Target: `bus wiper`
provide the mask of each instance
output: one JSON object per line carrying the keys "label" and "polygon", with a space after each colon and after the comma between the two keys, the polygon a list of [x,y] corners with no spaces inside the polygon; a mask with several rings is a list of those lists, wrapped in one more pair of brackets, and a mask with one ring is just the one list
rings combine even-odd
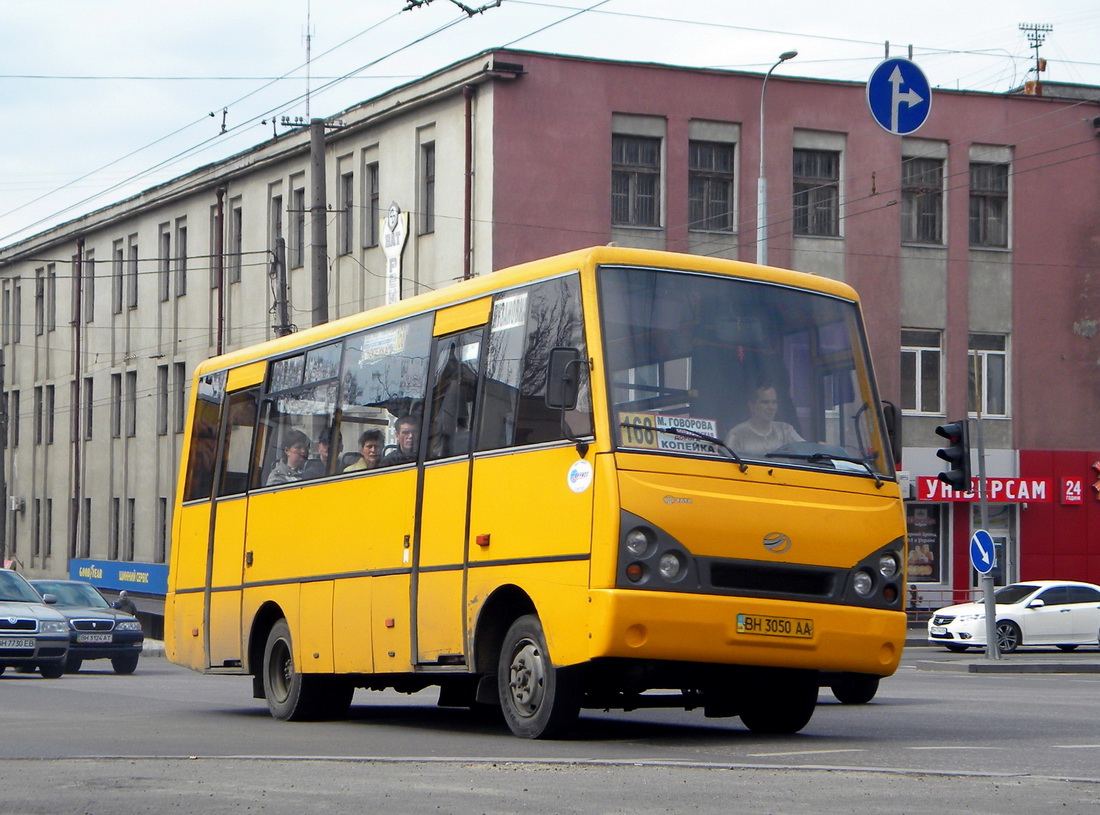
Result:
{"label": "bus wiper", "polygon": [[743,473],[747,471],[748,465],[744,463],[740,456],[721,440],[712,436],[688,429],[669,427],[650,427],[640,428],[635,424],[621,421],[620,426],[625,428],[651,430],[683,438],[688,438],[706,442],[726,452],[739,466],[739,470]]}
{"label": "bus wiper", "polygon": [[879,476],[864,459],[851,456],[819,452],[811,453],[783,452],[775,451],[764,455],[769,458],[787,458],[811,461],[836,460],[843,461],[863,466],[874,479],[877,488],[881,488],[883,483]]}

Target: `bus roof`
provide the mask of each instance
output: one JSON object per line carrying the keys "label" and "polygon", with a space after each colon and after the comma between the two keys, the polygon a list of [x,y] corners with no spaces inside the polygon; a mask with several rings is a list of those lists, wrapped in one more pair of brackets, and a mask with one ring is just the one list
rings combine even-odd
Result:
{"label": "bus roof", "polygon": [[600,265],[632,265],[720,274],[807,289],[858,302],[856,291],[845,283],[813,274],[733,260],[690,254],[612,246],[594,246],[509,267],[443,288],[335,320],[288,335],[229,352],[202,362],[196,371],[198,375],[237,366],[345,335],[354,331],[473,299],[552,275]]}

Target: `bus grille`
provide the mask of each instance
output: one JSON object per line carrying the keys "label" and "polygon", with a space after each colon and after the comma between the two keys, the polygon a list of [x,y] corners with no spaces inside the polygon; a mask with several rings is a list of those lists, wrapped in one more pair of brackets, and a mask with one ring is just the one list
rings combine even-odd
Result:
{"label": "bus grille", "polygon": [[833,598],[837,588],[834,570],[800,566],[789,566],[748,562],[712,561],[710,565],[711,584],[715,588],[762,595],[797,595],[824,600]]}

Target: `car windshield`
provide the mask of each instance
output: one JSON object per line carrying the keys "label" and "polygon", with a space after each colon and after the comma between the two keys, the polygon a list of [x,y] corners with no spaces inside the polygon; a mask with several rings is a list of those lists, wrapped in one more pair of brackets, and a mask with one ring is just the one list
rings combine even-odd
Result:
{"label": "car windshield", "polygon": [[42,599],[22,576],[12,572],[0,572],[0,601],[42,603]]}
{"label": "car windshield", "polygon": [[1022,584],[1013,584],[1001,588],[995,591],[994,595],[996,604],[1014,604],[1018,603],[1039,589],[1040,587],[1036,585]]}
{"label": "car windshield", "polygon": [[605,266],[600,271],[601,308],[613,423],[619,448],[674,455],[732,459],[775,466],[808,468],[876,478],[894,475],[856,302],[845,299],[765,282],[667,270]]}
{"label": "car windshield", "polygon": [[110,608],[109,604],[95,588],[89,584],[60,581],[32,581],[35,588],[42,594],[49,593],[55,595],[59,606],[76,607]]}

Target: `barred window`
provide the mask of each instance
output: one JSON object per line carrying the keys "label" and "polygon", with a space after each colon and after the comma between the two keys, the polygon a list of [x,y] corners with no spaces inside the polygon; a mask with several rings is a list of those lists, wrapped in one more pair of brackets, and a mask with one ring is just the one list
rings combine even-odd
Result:
{"label": "barred window", "polygon": [[714,142],[690,141],[689,146],[689,228],[693,230],[734,232],[733,213],[734,175],[734,145]]}
{"label": "barred window", "polygon": [[1009,166],[1005,164],[970,163],[969,229],[970,245],[976,247],[1008,247],[1008,182]]}
{"label": "barred window", "polygon": [[839,176],[840,152],[796,149],[793,156],[794,214],[794,231],[796,235],[815,236],[839,236]]}
{"label": "barred window", "polygon": [[902,242],[943,244],[943,177],[944,163],[941,159],[918,158],[907,158],[902,160]]}
{"label": "barred window", "polygon": [[660,138],[612,135],[612,224],[630,226],[655,227],[660,226],[660,158],[661,142]]}

